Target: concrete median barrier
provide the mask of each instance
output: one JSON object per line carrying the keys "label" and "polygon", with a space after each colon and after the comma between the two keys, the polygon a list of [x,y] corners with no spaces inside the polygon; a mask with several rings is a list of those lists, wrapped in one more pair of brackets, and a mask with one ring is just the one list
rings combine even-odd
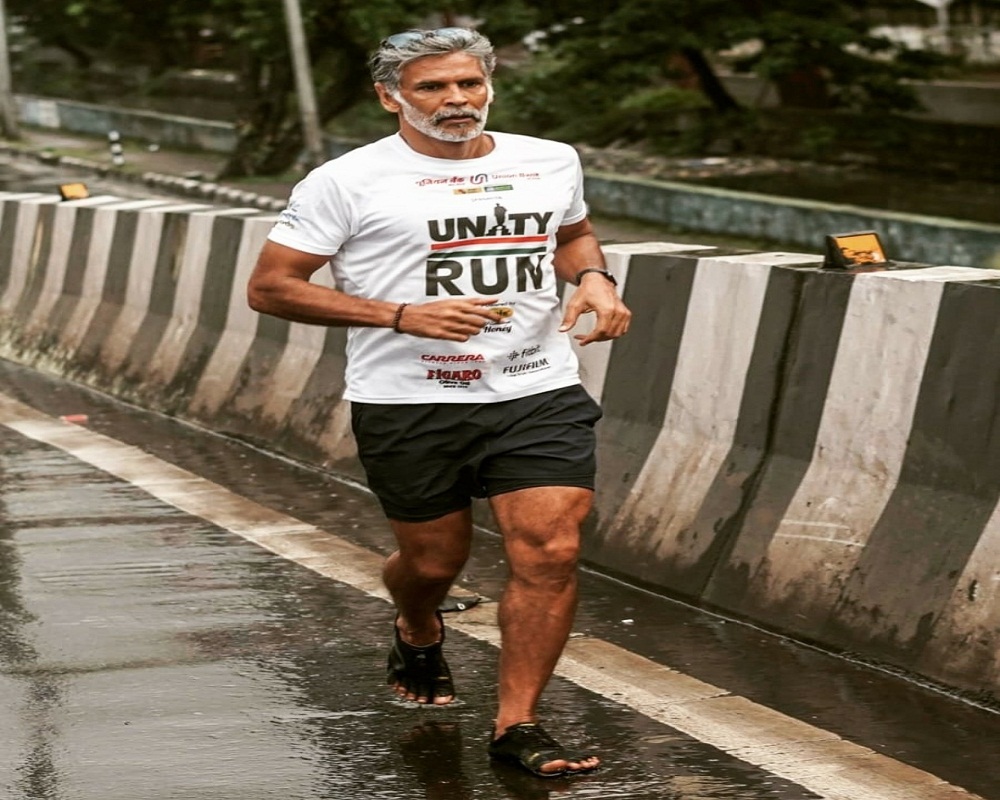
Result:
{"label": "concrete median barrier", "polygon": [[[993,700],[1000,685],[996,555],[1000,547],[1000,449],[998,441],[1000,270],[903,264],[866,272],[824,271],[817,254],[727,252],[713,247],[650,242],[607,246],[609,263],[636,318],[628,337],[580,350],[585,385],[606,410],[599,437],[601,479],[585,542],[585,559],[609,572],[834,649],[845,650]],[[245,305],[245,282],[275,216],[256,208],[221,208],[190,202],[99,197],[64,202],[48,194],[0,194],[0,356],[80,381],[139,405],[192,421],[353,479],[361,479],[342,393],[346,332],[260,317]]]}

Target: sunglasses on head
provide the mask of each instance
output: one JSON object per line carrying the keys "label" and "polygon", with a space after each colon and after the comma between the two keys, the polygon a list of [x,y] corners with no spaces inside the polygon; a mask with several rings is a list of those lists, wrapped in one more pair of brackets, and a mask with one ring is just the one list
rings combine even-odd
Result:
{"label": "sunglasses on head", "polygon": [[433,30],[409,30],[386,37],[382,42],[383,46],[387,45],[396,48],[402,48],[428,37],[437,36],[448,38],[455,38],[470,35],[470,29],[455,27],[446,27]]}

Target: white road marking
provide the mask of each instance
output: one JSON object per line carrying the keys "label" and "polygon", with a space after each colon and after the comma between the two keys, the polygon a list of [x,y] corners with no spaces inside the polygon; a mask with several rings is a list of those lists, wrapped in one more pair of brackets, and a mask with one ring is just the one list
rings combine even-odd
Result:
{"label": "white road marking", "polygon": [[[562,677],[740,759],[831,800],[984,800],[976,795],[927,773],[827,732],[596,638],[572,638],[555,672]],[[212,482],[109,437],[47,415],[0,393],[0,423],[27,437],[56,448],[140,488],[164,502],[225,529],[333,580],[341,581],[372,596],[389,600],[380,580],[382,557],[308,524],[240,496]],[[499,644],[495,604],[477,606],[465,612],[448,626],[493,645]]]}

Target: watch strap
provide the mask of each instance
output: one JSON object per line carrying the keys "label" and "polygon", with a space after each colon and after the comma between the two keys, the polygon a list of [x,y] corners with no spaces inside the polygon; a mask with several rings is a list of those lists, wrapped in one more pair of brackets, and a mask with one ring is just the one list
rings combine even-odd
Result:
{"label": "watch strap", "polygon": [[579,285],[583,275],[590,273],[600,273],[609,281],[614,285],[617,286],[617,281],[613,275],[608,270],[600,268],[595,267],[591,268],[586,268],[576,273],[574,278],[576,285]]}

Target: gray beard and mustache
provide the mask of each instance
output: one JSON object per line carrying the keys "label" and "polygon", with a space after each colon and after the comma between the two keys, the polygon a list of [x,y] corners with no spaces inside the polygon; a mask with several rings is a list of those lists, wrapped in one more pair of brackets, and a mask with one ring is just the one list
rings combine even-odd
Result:
{"label": "gray beard and mustache", "polygon": [[[431,115],[423,114],[397,94],[393,97],[400,105],[404,119],[418,131],[432,138],[447,142],[463,142],[473,140],[482,134],[488,119],[489,100],[480,110],[469,107],[452,109]],[[459,117],[467,117],[475,122],[461,130],[447,129],[439,127],[445,120]]]}

